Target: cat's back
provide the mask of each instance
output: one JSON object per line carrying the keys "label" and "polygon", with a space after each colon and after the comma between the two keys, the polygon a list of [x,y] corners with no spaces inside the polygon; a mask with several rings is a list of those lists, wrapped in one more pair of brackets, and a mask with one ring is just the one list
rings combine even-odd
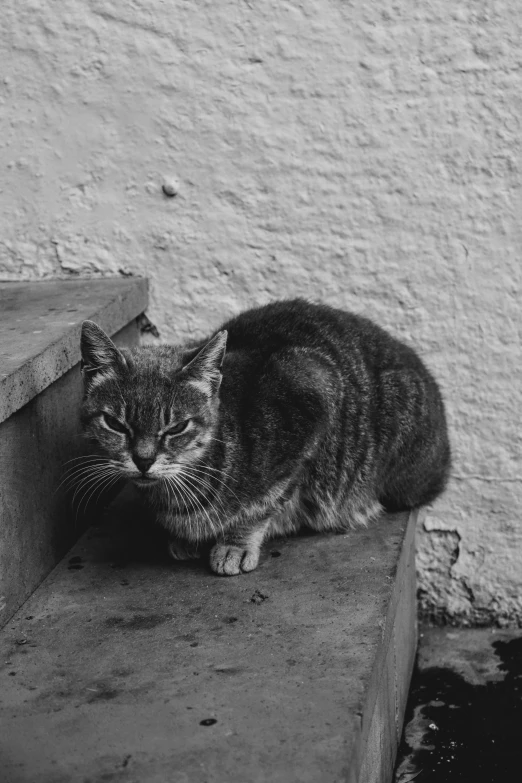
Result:
{"label": "cat's back", "polygon": [[224,365],[224,393],[232,392],[234,396],[245,392],[251,395],[253,388],[268,377],[284,374],[293,387],[299,388],[332,383],[340,389],[378,390],[383,384],[411,388],[412,395],[419,386],[439,398],[438,387],[431,374],[414,350],[392,336],[372,321],[362,316],[325,305],[311,303],[301,299],[279,301],[245,311],[222,325],[228,332],[227,349]]}
{"label": "cat's back", "polygon": [[313,304],[301,299],[279,301],[245,311],[226,322],[221,328],[228,331],[227,351],[248,350],[259,351],[265,354],[290,347],[309,348],[325,348],[337,339],[347,337],[349,329],[356,330],[362,327],[358,317],[340,310],[325,305]]}
{"label": "cat's back", "polygon": [[370,320],[364,317],[326,305],[311,303],[301,299],[279,301],[245,311],[223,324],[221,328],[228,330],[227,352],[229,356],[240,355],[247,361],[249,356],[253,362],[265,361],[273,355],[293,349],[313,351],[340,364],[363,359],[366,364],[378,365],[382,368],[415,362],[416,356],[412,350],[398,341]]}

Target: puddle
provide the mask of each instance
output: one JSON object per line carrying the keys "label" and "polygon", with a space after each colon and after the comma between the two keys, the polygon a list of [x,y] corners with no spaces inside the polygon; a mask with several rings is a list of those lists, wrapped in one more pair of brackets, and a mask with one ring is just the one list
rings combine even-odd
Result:
{"label": "puddle", "polygon": [[491,657],[498,660],[498,669],[505,674],[503,681],[492,680],[482,684],[472,684],[452,669],[433,667],[414,671],[405,720],[406,727],[398,754],[395,783],[451,783],[458,781],[477,783],[505,783],[520,779],[522,763],[522,637],[504,641],[493,641]]}

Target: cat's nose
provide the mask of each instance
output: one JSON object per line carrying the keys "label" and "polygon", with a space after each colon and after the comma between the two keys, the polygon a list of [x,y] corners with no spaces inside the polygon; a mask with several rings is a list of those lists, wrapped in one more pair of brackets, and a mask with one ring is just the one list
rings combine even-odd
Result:
{"label": "cat's nose", "polygon": [[149,458],[141,457],[134,455],[133,460],[136,465],[140,471],[144,474],[146,473],[155,461],[155,457]]}

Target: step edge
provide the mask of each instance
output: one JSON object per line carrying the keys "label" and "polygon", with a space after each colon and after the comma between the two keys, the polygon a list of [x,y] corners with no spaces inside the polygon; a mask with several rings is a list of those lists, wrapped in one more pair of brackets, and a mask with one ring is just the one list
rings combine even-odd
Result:
{"label": "step edge", "polygon": [[[12,372],[0,379],[0,423],[6,420],[78,363],[80,359],[80,344],[81,322],[68,329],[52,342],[48,343],[44,350],[37,355],[30,358]],[[145,310],[148,305],[148,279],[144,277],[126,278],[111,277],[106,280],[122,280],[122,290],[115,292],[104,306],[95,309],[89,317],[95,320],[111,335],[120,330]],[[87,284],[93,278],[83,278]],[[57,353],[57,358],[51,358]],[[82,278],[74,281],[81,282]]]}

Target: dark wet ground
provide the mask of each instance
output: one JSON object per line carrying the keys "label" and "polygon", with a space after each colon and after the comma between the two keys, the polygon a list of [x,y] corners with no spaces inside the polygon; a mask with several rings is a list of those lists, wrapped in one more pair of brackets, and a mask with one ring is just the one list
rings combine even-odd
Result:
{"label": "dark wet ground", "polygon": [[405,725],[396,768],[395,783],[452,783],[457,780],[472,783],[507,783],[522,780],[522,630],[432,628],[423,626],[420,630],[419,651],[408,702]]}

